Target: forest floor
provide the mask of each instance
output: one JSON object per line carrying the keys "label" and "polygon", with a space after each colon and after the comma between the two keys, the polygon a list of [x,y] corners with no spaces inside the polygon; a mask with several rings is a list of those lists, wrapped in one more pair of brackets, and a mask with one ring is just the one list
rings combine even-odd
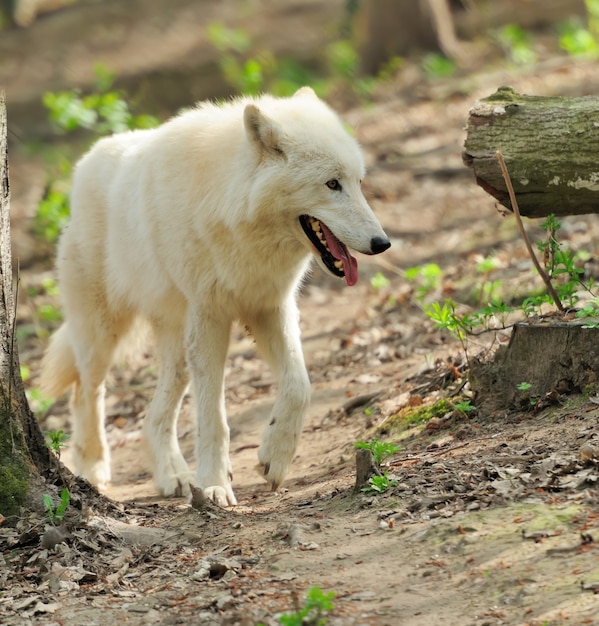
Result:
{"label": "forest floor", "polygon": [[[599,624],[599,549],[593,540],[599,533],[596,456],[587,452],[598,436],[599,405],[593,395],[560,397],[558,403],[537,412],[485,404],[485,389],[473,393],[463,377],[466,361],[461,344],[434,328],[417,303],[414,283],[405,280],[404,269],[435,262],[444,273],[427,298],[451,297],[476,306],[476,290],[492,281],[508,298],[540,288],[512,217],[503,217],[461,162],[465,122],[472,103],[505,83],[524,93],[547,95],[596,93],[599,85],[598,65],[557,59],[530,71],[481,72],[450,81],[428,82],[405,76],[382,91],[374,104],[345,112],[365,150],[370,170],[364,191],[392,240],[392,248],[380,257],[360,258],[360,283],[350,289],[315,269],[300,298],[305,355],[313,384],[313,398],[300,447],[283,490],[272,494],[254,470],[256,451],[276,390],[273,376],[241,329],[233,331],[226,385],[235,491],[240,504],[233,509],[193,508],[184,500],[157,498],[140,444],[141,420],[156,378],[151,349],[111,373],[108,383],[107,426],[112,455],[113,482],[106,494],[116,502],[111,515],[73,502],[69,536],[57,544],[38,521],[23,519],[17,528],[0,527],[0,623],[9,624],[277,624],[277,615],[303,605],[306,592],[312,585],[336,593],[328,624],[443,625]],[[44,341],[39,339],[39,306],[58,303],[39,287],[52,272],[24,270],[20,279],[20,360],[32,371],[28,383],[44,430],[71,430],[65,398],[42,412],[34,393]],[[383,494],[355,493],[355,443],[377,437],[397,443],[402,449],[389,458],[388,473],[398,484]],[[599,222],[595,215],[564,219],[560,241],[589,253],[589,268],[598,256]],[[468,397],[477,410],[465,412],[449,408],[426,422],[408,423],[389,419],[405,407],[431,403],[454,394]],[[193,420],[188,396],[178,426],[182,449],[193,466]],[[469,355],[487,349],[492,337],[470,343]],[[369,280],[380,271],[390,283],[375,289]],[[475,267],[492,255],[495,268],[484,274]],[[528,223],[533,240],[542,236],[538,223]],[[507,341],[509,330],[495,336],[495,344]],[[70,465],[68,445],[62,459]],[[16,164],[10,174],[22,176]]]}

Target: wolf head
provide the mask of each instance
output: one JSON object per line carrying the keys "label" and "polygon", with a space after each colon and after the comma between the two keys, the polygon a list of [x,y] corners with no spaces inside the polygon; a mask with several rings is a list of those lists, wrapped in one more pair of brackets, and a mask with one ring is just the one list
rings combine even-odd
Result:
{"label": "wolf head", "polygon": [[357,261],[348,249],[367,254],[378,254],[390,247],[389,240],[362,194],[361,183],[365,170],[363,156],[358,144],[346,131],[337,115],[308,88],[303,87],[290,99],[263,98],[247,104],[244,111],[244,122],[247,136],[258,159],[258,177],[262,185],[261,195],[277,206],[277,214],[290,221],[292,237],[315,255],[321,266],[336,276],[343,277],[349,286],[354,285],[358,278]]}

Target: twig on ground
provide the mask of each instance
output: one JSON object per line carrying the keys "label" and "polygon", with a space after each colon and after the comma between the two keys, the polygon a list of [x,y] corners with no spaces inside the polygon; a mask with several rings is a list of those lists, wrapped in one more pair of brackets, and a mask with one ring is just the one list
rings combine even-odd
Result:
{"label": "twig on ground", "polygon": [[559,297],[555,291],[549,277],[545,271],[541,266],[535,254],[530,241],[524,227],[512,183],[504,160],[501,152],[496,150],[496,155],[506,184],[513,212],[515,216],[520,233],[524,241],[532,261],[537,271],[545,284],[547,289],[559,311],[563,312],[564,308]]}
{"label": "twig on ground", "polygon": [[347,401],[343,404],[342,409],[347,415],[354,409],[367,404],[382,394],[382,391],[373,392],[352,397]]}

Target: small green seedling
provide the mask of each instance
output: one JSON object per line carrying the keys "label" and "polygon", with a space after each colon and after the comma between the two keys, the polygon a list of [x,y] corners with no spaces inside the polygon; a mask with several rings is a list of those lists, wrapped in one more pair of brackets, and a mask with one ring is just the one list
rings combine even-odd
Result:
{"label": "small green seedling", "polygon": [[381,476],[374,476],[368,479],[368,486],[362,488],[361,491],[365,493],[382,494],[389,490],[392,487],[397,486],[398,482],[397,480],[389,478],[388,473],[386,472]]}
{"label": "small green seedling", "polygon": [[66,445],[66,443],[70,436],[62,430],[56,431],[47,431],[46,434],[48,438],[46,444],[57,456],[59,460],[60,458],[61,451]]}
{"label": "small green seedling", "polygon": [[532,384],[523,381],[517,385],[516,386],[517,389],[521,391],[527,391],[531,389],[532,385]]}
{"label": "small green seedling", "polygon": [[465,414],[478,410],[476,406],[472,405],[470,400],[465,400],[455,404],[454,409],[460,413]]}
{"label": "small green seedling", "polygon": [[42,497],[43,503],[46,509],[47,516],[51,524],[56,525],[61,523],[68,508],[70,501],[70,493],[67,488],[63,488],[60,495],[60,502],[55,509],[53,498],[48,494],[44,494]]}
{"label": "small green seedling", "polygon": [[324,614],[334,608],[333,600],[335,596],[335,592],[327,592],[316,586],[310,588],[307,593],[305,602],[303,607],[296,606],[294,613],[286,613],[279,616],[278,621],[282,626],[325,626],[328,621]]}
{"label": "small green seedling", "polygon": [[[520,391],[525,392],[524,398],[528,397],[527,396],[527,392],[532,388],[532,384],[524,381],[515,386]],[[535,396],[529,396],[528,399],[531,408],[536,408],[539,403],[539,398]]]}
{"label": "small green seedling", "polygon": [[369,442],[360,441],[355,443],[354,447],[358,449],[365,449],[371,452],[374,463],[379,467],[387,458],[400,450],[401,448],[390,443],[380,441],[376,438]]}

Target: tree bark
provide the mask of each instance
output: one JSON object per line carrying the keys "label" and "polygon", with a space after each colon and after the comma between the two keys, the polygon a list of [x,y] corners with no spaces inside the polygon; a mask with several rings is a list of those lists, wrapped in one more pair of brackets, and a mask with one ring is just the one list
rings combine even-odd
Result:
{"label": "tree bark", "polygon": [[515,192],[521,214],[530,217],[544,217],[550,214],[561,215],[599,213],[599,170],[596,157],[599,152],[599,98],[593,96],[583,97],[544,97],[520,95],[508,87],[502,87],[494,94],[476,102],[470,111],[463,157],[465,164],[473,169],[477,184],[494,197],[504,206],[511,210],[507,188],[496,157],[496,152],[501,151],[506,163]]}
{"label": "tree bark", "polygon": [[20,507],[28,504],[40,476],[48,473],[52,463],[49,451],[45,445],[39,426],[29,407],[20,373],[18,354],[15,338],[15,300],[13,296],[13,278],[11,260],[9,209],[9,191],[7,141],[7,120],[4,94],[0,91],[0,514],[6,518],[18,514]]}

